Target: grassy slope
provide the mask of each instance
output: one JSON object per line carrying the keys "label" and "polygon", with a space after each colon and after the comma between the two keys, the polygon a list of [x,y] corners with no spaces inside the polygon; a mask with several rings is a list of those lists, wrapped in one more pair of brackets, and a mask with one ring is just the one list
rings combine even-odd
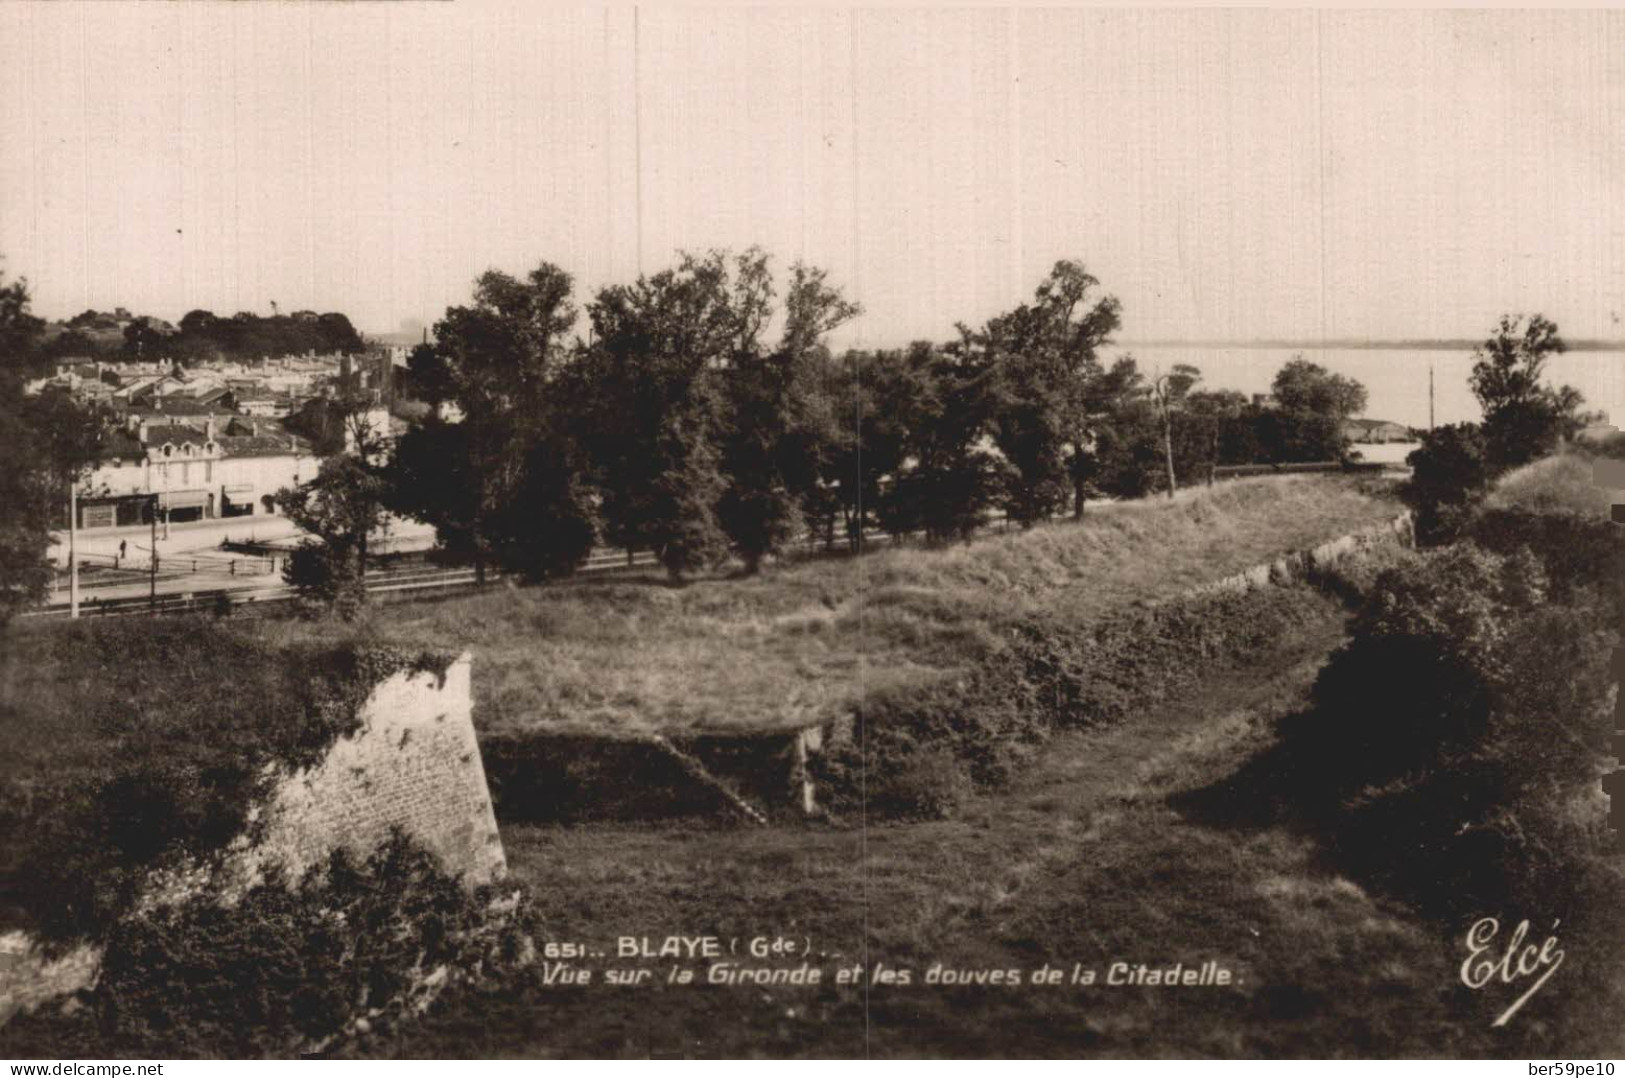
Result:
{"label": "grassy slope", "polygon": [[[1224,961],[1242,978],[1234,988],[837,988],[547,988],[536,977],[437,1012],[390,1051],[408,1055],[1049,1055],[1392,1056],[1584,1054],[1619,1052],[1618,1028],[1555,982],[1504,1032],[1488,1025],[1506,999],[1470,993],[1457,983],[1457,927],[1429,924],[1340,874],[1312,835],[1288,824],[1242,825],[1185,813],[1180,796],[1214,785],[1272,742],[1274,719],[1301,706],[1320,659],[1342,638],[1342,612],[1306,588],[1302,599],[1320,612],[1310,627],[1247,663],[1214,672],[1200,687],[1151,709],[1136,722],[1058,737],[1028,783],[980,800],[956,821],[843,830],[506,827],[504,836],[512,869],[536,892],[553,938],[609,947],[618,934],[808,935],[827,967],[864,960],[889,966],[1028,969],[1050,963]],[[1568,940],[1571,967],[1615,946],[1607,939]]]}
{"label": "grassy slope", "polygon": [[382,632],[401,643],[472,647],[477,656],[476,717],[484,731],[505,732],[539,725],[558,730],[723,729],[792,727],[844,713],[867,691],[916,684],[969,668],[988,656],[999,627],[1039,609],[1064,610],[1070,618],[1087,619],[1130,603],[1157,598],[1394,515],[1398,508],[1346,479],[1305,476],[1235,483],[1176,503],[1148,502],[1097,512],[1082,524],[1055,524],[1029,533],[990,537],[949,551],[888,550],[860,559],[820,559],[774,570],[752,580],[703,580],[678,590],[655,583],[586,583],[460,598],[376,614]]}
{"label": "grassy slope", "polygon": [[[917,683],[971,667],[988,655],[998,626],[1046,608],[1083,620],[1126,604],[1160,597],[1393,515],[1396,504],[1344,479],[1308,476],[1238,482],[1180,501],[1115,506],[1084,521],[989,538],[947,551],[887,550],[862,558],[815,559],[768,571],[753,580],[708,579],[675,589],[656,581],[585,581],[373,608],[360,627],[267,618],[207,630],[243,636],[256,650],[372,636],[415,649],[472,650],[476,656],[476,718],[485,732],[509,732],[533,726],[597,732],[792,727],[846,712],[867,691]],[[25,767],[75,752],[88,732],[74,700],[116,656],[71,625],[38,623],[11,627],[0,660],[0,740]],[[147,694],[238,698],[232,684],[254,679],[254,671],[199,668],[184,655],[171,662],[148,655]]]}
{"label": "grassy slope", "polygon": [[1486,500],[1488,508],[1519,508],[1539,512],[1574,512],[1589,516],[1608,518],[1613,500],[1611,491],[1594,483],[1593,461],[1579,455],[1565,454],[1546,458],[1512,471],[1500,479]]}

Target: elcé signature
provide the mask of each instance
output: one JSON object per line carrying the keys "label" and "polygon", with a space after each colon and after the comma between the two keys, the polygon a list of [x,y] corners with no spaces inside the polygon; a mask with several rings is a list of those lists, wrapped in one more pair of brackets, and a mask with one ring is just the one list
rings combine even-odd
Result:
{"label": "elc\u00e9 signature", "polygon": [[1560,920],[1553,923],[1554,933],[1539,946],[1525,942],[1531,928],[1528,919],[1521,921],[1506,942],[1504,950],[1495,943],[1501,925],[1496,917],[1484,917],[1473,924],[1466,934],[1467,957],[1460,968],[1460,980],[1471,989],[1479,989],[1496,980],[1509,985],[1527,977],[1540,974],[1517,1000],[1492,1023],[1492,1028],[1504,1026],[1546,982],[1562,963],[1564,955],[1555,932]]}

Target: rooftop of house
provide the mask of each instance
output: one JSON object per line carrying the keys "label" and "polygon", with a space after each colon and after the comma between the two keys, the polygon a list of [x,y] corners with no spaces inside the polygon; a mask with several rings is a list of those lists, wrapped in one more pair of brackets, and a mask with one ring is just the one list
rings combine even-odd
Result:
{"label": "rooftop of house", "polygon": [[184,396],[166,396],[156,399],[150,404],[130,405],[128,414],[145,418],[194,417],[202,418],[212,415],[220,416],[230,414],[229,410],[222,407],[219,402],[224,393],[203,398]]}
{"label": "rooftop of house", "polygon": [[[141,422],[107,431],[100,444],[97,456],[104,461],[124,459],[139,460],[164,445],[203,447],[210,441],[207,419],[181,422]],[[309,455],[313,450],[307,440],[286,430],[280,423],[273,420],[221,416],[216,418],[214,441],[223,457],[282,456],[292,454]]]}
{"label": "rooftop of house", "polygon": [[145,444],[149,447],[160,447],[166,444],[180,446],[189,444],[201,446],[210,441],[207,432],[204,428],[182,423],[152,424],[145,427]]}

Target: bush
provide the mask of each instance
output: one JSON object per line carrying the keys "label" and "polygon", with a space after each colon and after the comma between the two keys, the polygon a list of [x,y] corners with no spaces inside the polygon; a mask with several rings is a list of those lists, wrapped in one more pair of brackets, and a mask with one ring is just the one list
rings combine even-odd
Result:
{"label": "bush", "polygon": [[[284,1057],[330,1050],[337,1040],[367,1029],[377,1033],[428,1008],[441,990],[528,962],[533,917],[521,893],[501,897],[487,887],[470,895],[422,849],[398,834],[363,861],[341,851],[297,882],[274,875],[230,907],[207,895],[121,919],[109,935],[92,1003],[95,1043],[75,1045],[81,1054],[152,1057]],[[33,1033],[60,1047],[62,1034],[43,1018]]]}
{"label": "bush", "polygon": [[870,777],[871,786],[868,791],[868,806],[875,815],[890,818],[913,819],[946,819],[954,817],[974,792],[973,783],[952,752],[941,746],[918,747],[890,763],[886,772]]}
{"label": "bush", "polygon": [[1487,493],[1495,474],[1489,462],[1483,431],[1476,424],[1462,423],[1437,428],[1424,434],[1421,446],[1406,457],[1414,473],[1401,493],[1416,512],[1418,539],[1426,545],[1435,545],[1451,541],[1460,535],[1470,520],[1474,509]]}
{"label": "bush", "polygon": [[[173,858],[208,859],[248,826],[251,806],[264,797],[277,769],[295,770],[319,763],[334,742],[358,728],[361,707],[377,683],[401,669],[443,669],[444,657],[416,656],[393,649],[356,645],[286,649],[269,645],[250,633],[203,619],[84,623],[56,639],[63,665],[97,674],[55,688],[97,738],[83,771],[67,770],[34,786],[26,819],[13,821],[21,850],[10,883],[13,898],[40,935],[52,941],[101,937],[134,902],[150,871]],[[223,684],[234,694],[228,703],[219,696]]]}
{"label": "bush", "polygon": [[1619,624],[1606,597],[1596,589],[1598,560],[1565,561],[1564,544],[1537,547],[1547,560],[1512,540],[1563,528],[1563,518],[1539,523],[1515,515],[1498,518],[1506,554],[1462,542],[1382,572],[1352,626],[1351,641],[1328,662],[1314,688],[1315,711],[1283,724],[1282,735],[1299,771],[1298,788],[1324,821],[1349,866],[1390,881],[1419,902],[1457,912],[1513,901],[1559,907],[1591,855],[1603,849],[1598,781],[1611,727],[1609,663]]}
{"label": "bush", "polygon": [[1115,723],[1192,685],[1215,666],[1288,639],[1326,609],[1308,587],[1272,587],[1240,594],[1185,597],[1158,607],[1128,610],[1095,625],[1081,624],[1063,614],[1032,615],[999,628],[1003,643],[982,665],[958,678],[868,694],[860,708],[856,734],[809,760],[821,800],[835,812],[857,811],[862,804],[871,815],[930,816],[951,812],[971,789],[996,787],[1008,782],[1057,730]]}

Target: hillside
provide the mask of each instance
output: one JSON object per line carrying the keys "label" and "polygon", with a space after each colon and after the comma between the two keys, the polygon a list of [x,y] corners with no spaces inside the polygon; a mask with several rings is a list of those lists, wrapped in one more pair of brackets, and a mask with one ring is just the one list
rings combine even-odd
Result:
{"label": "hillside", "polygon": [[1586,457],[1575,454],[1565,454],[1542,459],[1508,473],[1498,481],[1486,500],[1486,507],[1493,509],[1521,509],[1540,513],[1570,512],[1607,519],[1613,499],[1612,491],[1594,482],[1593,462]]}
{"label": "hillside", "polygon": [[1051,611],[1084,621],[1131,604],[1148,602],[1394,515],[1396,504],[1342,478],[1294,477],[1236,483],[1183,500],[1115,506],[1078,523],[1058,523],[1023,534],[996,535],[946,551],[891,549],[859,559],[814,560],[745,580],[705,580],[677,590],[658,582],[589,583],[496,593],[373,612],[372,629],[405,646],[469,646],[476,656],[476,717],[487,733],[530,729],[614,731],[764,729],[801,726],[847,712],[865,694],[923,684],[970,669],[991,656],[1008,627]]}
{"label": "hillside", "polygon": [[[901,548],[863,557],[808,560],[749,579],[707,579],[676,589],[655,580],[580,582],[540,588],[507,588],[435,602],[375,607],[356,627],[280,619],[213,625],[208,633],[253,643],[244,654],[376,638],[410,648],[471,649],[475,655],[476,718],[484,732],[791,729],[848,712],[864,694],[922,685],[972,668],[995,652],[1007,627],[1055,612],[1075,621],[1163,598],[1270,558],[1393,516],[1396,503],[1342,477],[1298,476],[1237,482],[1179,500],[1120,505],[1095,511],[1084,521],[989,537],[944,552]],[[10,740],[25,711],[29,731],[81,729],[83,709],[75,701],[119,649],[103,637],[144,629],[135,624],[13,627],[3,667],[0,740]],[[193,632],[174,632],[139,648],[153,667],[140,680],[155,697],[170,691],[196,695],[202,677],[223,687],[222,702],[236,698],[230,687],[263,681],[261,673],[219,669],[216,648],[192,641]],[[33,740],[16,758],[37,758],[43,743]]]}

